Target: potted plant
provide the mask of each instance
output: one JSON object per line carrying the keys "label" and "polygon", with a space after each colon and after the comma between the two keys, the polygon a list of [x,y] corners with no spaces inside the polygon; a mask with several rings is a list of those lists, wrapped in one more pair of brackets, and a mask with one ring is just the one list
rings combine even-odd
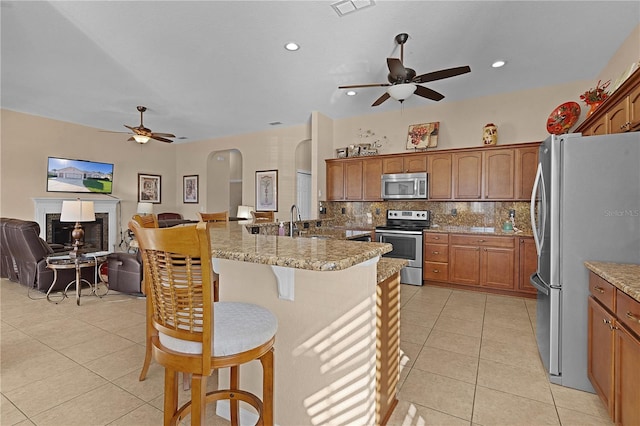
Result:
{"label": "potted plant", "polygon": [[584,92],[580,97],[581,100],[591,107],[587,114],[587,116],[591,115],[596,108],[609,96],[609,92],[606,90],[609,86],[611,81],[609,80],[601,85],[601,80],[599,80],[595,88],[592,88]]}

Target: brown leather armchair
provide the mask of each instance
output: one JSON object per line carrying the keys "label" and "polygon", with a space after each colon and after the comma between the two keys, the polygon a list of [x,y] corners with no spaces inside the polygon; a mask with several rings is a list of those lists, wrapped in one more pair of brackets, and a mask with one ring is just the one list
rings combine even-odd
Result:
{"label": "brown leather armchair", "polygon": [[[18,219],[2,218],[0,224],[2,235],[0,242],[1,261],[3,265],[4,272],[11,281],[17,282],[30,288],[35,288],[40,291],[47,292],[54,280],[54,272],[47,267],[46,258],[54,254],[54,250],[39,236],[40,228],[37,222]],[[75,273],[73,269],[58,271],[58,277],[53,290],[62,290],[69,283],[75,279]],[[91,282],[95,282],[95,268],[83,268],[81,272],[83,278]]]}
{"label": "brown leather armchair", "polygon": [[109,289],[128,294],[142,294],[142,280],[143,276],[142,261],[138,253],[131,253],[118,252],[109,254],[107,258],[108,266],[108,277]]}

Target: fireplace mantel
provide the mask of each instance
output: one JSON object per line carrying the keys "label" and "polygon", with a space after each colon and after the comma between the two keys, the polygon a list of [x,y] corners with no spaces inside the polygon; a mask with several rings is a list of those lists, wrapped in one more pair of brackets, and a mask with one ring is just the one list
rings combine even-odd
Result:
{"label": "fireplace mantel", "polygon": [[[94,199],[82,197],[83,200],[93,201],[95,213],[108,213],[108,251],[115,251],[118,243],[118,205],[121,199]],[[34,220],[40,225],[40,237],[46,240],[46,215],[52,213],[61,213],[62,205],[62,201],[75,201],[77,197],[71,198],[33,198],[35,206],[35,216]]]}

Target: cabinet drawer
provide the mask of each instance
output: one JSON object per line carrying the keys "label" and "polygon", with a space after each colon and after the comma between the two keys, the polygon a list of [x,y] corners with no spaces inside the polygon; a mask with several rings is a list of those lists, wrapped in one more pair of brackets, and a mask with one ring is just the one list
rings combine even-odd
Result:
{"label": "cabinet drawer", "polygon": [[428,243],[447,244],[449,240],[449,234],[443,233],[437,233],[425,232],[424,235],[424,243]]}
{"label": "cabinet drawer", "polygon": [[423,279],[427,280],[440,281],[444,282],[448,280],[448,264],[446,263],[435,262],[425,261],[423,264]]}
{"label": "cabinet drawer", "polygon": [[615,304],[616,288],[611,284],[599,276],[592,272],[589,273],[589,290],[592,295],[610,311],[615,312]]}
{"label": "cabinet drawer", "polygon": [[450,241],[452,245],[486,246],[510,248],[515,247],[515,242],[513,237],[504,237],[480,235],[450,235]]}
{"label": "cabinet drawer", "polygon": [[448,263],[449,256],[448,245],[442,244],[424,244],[423,259],[427,261],[439,262]]}
{"label": "cabinet drawer", "polygon": [[616,303],[616,315],[619,321],[633,331],[636,335],[640,336],[640,303],[620,290],[617,290]]}

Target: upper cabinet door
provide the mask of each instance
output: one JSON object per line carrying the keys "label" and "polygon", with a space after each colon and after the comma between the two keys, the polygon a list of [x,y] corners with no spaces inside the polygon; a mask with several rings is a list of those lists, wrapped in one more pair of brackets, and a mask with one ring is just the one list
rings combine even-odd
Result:
{"label": "upper cabinet door", "polygon": [[452,189],[452,158],[451,154],[428,154],[428,165],[427,170],[429,174],[428,178],[429,190],[428,199],[442,199],[446,200],[451,199]]}
{"label": "upper cabinet door", "polygon": [[327,201],[335,201],[344,200],[345,195],[344,180],[344,169],[345,161],[326,161],[326,195]]}
{"label": "upper cabinet door", "polygon": [[363,196],[363,161],[351,161],[345,164],[344,174],[345,178],[345,200],[362,200]]}
{"label": "upper cabinet door", "polygon": [[404,168],[406,173],[410,173],[425,172],[427,171],[427,154],[423,155],[416,155],[408,156],[404,158]]}
{"label": "upper cabinet door", "polygon": [[474,151],[455,153],[452,155],[453,165],[453,199],[480,199],[482,195],[482,152]]}
{"label": "upper cabinet door", "polygon": [[513,149],[498,149],[490,151],[484,152],[484,198],[497,200],[514,198],[514,171],[515,165]]}
{"label": "upper cabinet door", "polygon": [[381,200],[381,190],[382,160],[379,158],[368,158],[363,160],[362,176],[363,184],[363,200],[372,201],[376,201]]}
{"label": "upper cabinet door", "polygon": [[404,173],[404,162],[402,156],[397,156],[389,158],[383,158],[383,174],[398,173]]}
{"label": "upper cabinet door", "polygon": [[520,200],[530,200],[537,169],[539,148],[537,147],[529,147],[527,148],[519,148],[515,150],[516,157],[515,172],[515,199]]}

